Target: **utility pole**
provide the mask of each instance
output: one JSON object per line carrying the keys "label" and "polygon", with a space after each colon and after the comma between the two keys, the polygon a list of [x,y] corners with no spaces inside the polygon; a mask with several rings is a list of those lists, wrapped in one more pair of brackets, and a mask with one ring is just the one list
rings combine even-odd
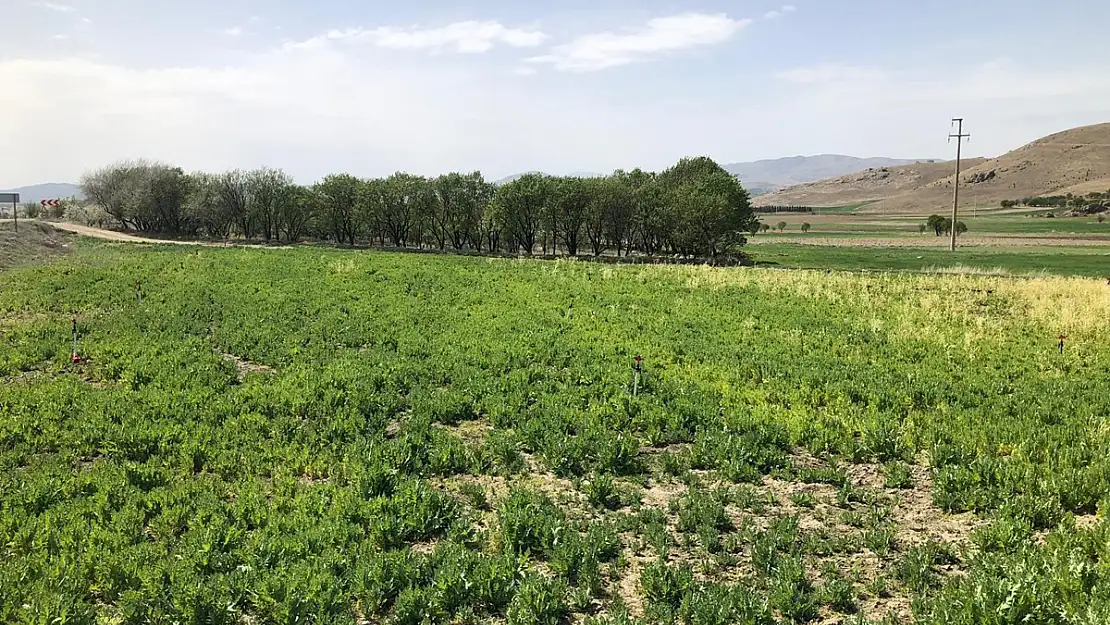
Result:
{"label": "utility pole", "polygon": [[951,234],[950,251],[956,251],[957,228],[956,228],[958,213],[959,190],[961,167],[961,153],[962,143],[965,138],[969,138],[970,134],[964,134],[962,130],[963,118],[953,118],[952,123],[957,125],[957,133],[949,135],[949,144],[952,138],[957,138],[957,153],[954,186],[954,194],[951,225]]}

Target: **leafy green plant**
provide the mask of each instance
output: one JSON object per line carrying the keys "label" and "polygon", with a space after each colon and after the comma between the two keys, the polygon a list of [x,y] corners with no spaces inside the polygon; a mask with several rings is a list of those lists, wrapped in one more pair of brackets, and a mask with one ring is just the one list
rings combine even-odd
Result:
{"label": "leafy green plant", "polygon": [[596,474],[585,484],[585,493],[590,504],[596,507],[608,509],[614,509],[620,506],[621,501],[619,493],[612,477],[608,474]]}
{"label": "leafy green plant", "polygon": [[471,482],[467,482],[460,485],[460,493],[467,499],[471,506],[479,510],[489,510],[489,503],[485,488],[480,484]]}
{"label": "leafy green plant", "polygon": [[885,463],[883,469],[885,485],[887,488],[904,489],[912,488],[914,484],[912,473],[908,464],[901,461],[892,461]]}
{"label": "leafy green plant", "polygon": [[811,493],[807,491],[798,491],[790,495],[791,502],[796,506],[804,508],[812,508],[816,506],[817,502],[816,497]]}
{"label": "leafy green plant", "polygon": [[556,625],[562,621],[568,610],[566,600],[567,588],[561,581],[541,578],[535,575],[529,575],[521,584],[508,608],[507,621],[512,625]]}

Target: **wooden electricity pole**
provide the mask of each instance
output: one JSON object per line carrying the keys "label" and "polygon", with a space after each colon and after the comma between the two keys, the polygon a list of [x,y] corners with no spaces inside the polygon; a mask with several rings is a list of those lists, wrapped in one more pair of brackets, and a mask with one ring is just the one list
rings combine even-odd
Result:
{"label": "wooden electricity pole", "polygon": [[952,123],[957,125],[957,133],[949,135],[949,144],[952,138],[957,138],[957,153],[954,186],[954,194],[951,224],[951,233],[950,250],[955,252],[957,240],[957,223],[958,211],[959,191],[961,167],[961,153],[962,143],[965,138],[969,138],[970,134],[964,134],[962,128],[963,118],[953,118]]}

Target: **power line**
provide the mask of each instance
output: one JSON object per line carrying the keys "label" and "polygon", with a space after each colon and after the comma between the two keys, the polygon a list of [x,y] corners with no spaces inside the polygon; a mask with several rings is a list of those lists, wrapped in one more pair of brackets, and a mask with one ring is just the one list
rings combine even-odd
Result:
{"label": "power line", "polygon": [[953,137],[957,139],[957,153],[954,186],[954,193],[951,226],[951,232],[950,251],[956,251],[958,206],[961,162],[961,153],[962,143],[965,138],[969,138],[971,134],[964,134],[962,130],[963,118],[953,118],[951,123],[959,125],[956,134],[949,134],[949,143]]}

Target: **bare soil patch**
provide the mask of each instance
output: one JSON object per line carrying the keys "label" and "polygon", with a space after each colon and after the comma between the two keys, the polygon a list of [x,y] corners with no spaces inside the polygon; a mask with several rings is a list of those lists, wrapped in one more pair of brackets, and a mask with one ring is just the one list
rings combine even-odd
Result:
{"label": "bare soil patch", "polygon": [[275,372],[274,368],[261,364],[252,362],[246,359],[227,353],[222,353],[221,356],[226,360],[233,363],[236,367],[239,379],[242,380],[252,373],[271,374]]}

